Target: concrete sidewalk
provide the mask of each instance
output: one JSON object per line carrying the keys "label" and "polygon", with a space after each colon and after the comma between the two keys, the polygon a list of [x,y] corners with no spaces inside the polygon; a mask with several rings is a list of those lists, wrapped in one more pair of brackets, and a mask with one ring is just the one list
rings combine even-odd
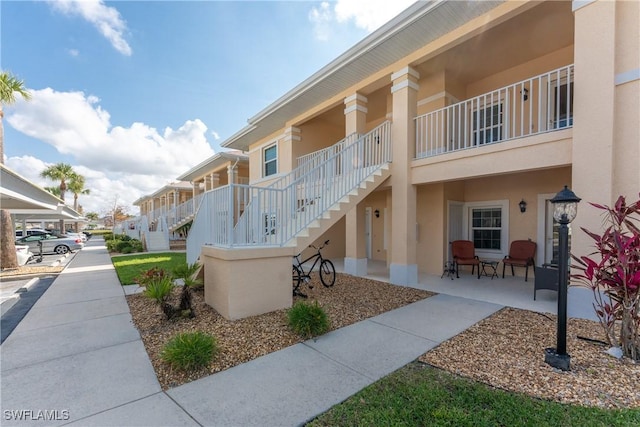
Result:
{"label": "concrete sidewalk", "polygon": [[247,425],[276,426],[300,425],[339,403],[369,384],[414,360],[425,352],[498,310],[502,306],[445,295],[438,295],[307,341],[224,371],[164,392],[160,387],[137,330],[133,325],[123,291],[102,240],[93,238],[55,281],[0,348],[1,361],[2,425],[155,426],[243,426]]}

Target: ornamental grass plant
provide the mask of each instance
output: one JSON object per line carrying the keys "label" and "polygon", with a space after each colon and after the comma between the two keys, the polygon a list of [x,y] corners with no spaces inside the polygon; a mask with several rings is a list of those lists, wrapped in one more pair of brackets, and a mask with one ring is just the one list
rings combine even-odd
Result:
{"label": "ornamental grass plant", "polygon": [[328,331],[330,326],[328,317],[324,309],[319,305],[317,301],[313,303],[308,303],[304,301],[297,301],[287,313],[288,323],[291,328],[296,334],[300,335],[306,339],[321,335]]}
{"label": "ornamental grass plant", "polygon": [[219,347],[216,338],[201,331],[197,331],[178,334],[167,343],[162,351],[161,356],[162,360],[175,368],[185,371],[196,370],[207,366],[219,351]]}

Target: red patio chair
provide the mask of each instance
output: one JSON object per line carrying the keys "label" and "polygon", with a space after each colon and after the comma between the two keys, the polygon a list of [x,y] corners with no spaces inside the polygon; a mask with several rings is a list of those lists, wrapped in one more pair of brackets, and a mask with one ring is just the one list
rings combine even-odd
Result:
{"label": "red patio chair", "polygon": [[530,240],[517,240],[512,242],[510,246],[509,255],[505,256],[503,260],[503,277],[504,279],[506,265],[511,265],[512,276],[515,276],[514,271],[514,266],[524,267],[526,269],[525,274],[525,281],[528,281],[528,270],[529,266],[534,266],[534,258],[537,246],[536,243]]}
{"label": "red patio chair", "polygon": [[474,269],[477,268],[478,280],[480,277],[480,260],[475,254],[475,250],[473,242],[466,240],[458,240],[451,242],[452,252],[456,273],[456,277],[459,278],[459,265],[472,265],[472,274],[474,273]]}

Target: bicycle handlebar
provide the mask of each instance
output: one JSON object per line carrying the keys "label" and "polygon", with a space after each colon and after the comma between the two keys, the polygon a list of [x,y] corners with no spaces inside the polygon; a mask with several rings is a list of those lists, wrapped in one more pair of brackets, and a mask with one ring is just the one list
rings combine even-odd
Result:
{"label": "bicycle handlebar", "polygon": [[311,244],[307,247],[312,248],[318,250],[318,251],[322,249],[327,245],[328,245],[330,240],[326,240],[321,247],[317,247]]}

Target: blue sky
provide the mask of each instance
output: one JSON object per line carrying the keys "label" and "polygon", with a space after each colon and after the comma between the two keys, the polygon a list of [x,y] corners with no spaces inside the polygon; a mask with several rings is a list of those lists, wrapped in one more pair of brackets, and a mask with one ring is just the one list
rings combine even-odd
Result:
{"label": "blue sky", "polygon": [[246,125],[247,120],[411,4],[412,0],[342,0],[327,2],[288,1],[140,1],[56,0],[52,1],[2,1],[0,8],[2,46],[0,67],[22,79],[32,94],[32,100],[5,107],[5,165],[41,186],[54,186],[53,182],[39,178],[39,173],[50,164],[61,162],[69,163],[86,178],[91,194],[79,197],[85,211],[105,213],[116,199],[134,215],[137,211],[132,202],[174,180],[179,175],[220,150],[219,144]]}

